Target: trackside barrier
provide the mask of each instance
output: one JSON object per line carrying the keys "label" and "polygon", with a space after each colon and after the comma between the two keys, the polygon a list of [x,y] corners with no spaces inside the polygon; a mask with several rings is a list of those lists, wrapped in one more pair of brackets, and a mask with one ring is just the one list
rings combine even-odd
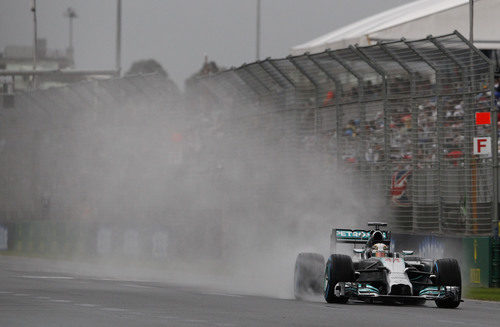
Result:
{"label": "trackside barrier", "polygon": [[[229,247],[222,230],[216,230],[211,226],[200,225],[195,228],[187,228],[184,223],[168,222],[164,221],[155,223],[142,221],[130,222],[111,222],[53,221],[39,221],[9,222],[3,225],[9,230],[8,249],[13,254],[66,259],[101,259],[105,261],[109,259],[118,259],[122,262],[133,260],[137,264],[143,262],[161,265],[195,263],[199,266],[200,258],[218,262],[220,266],[229,265],[234,258],[235,252]],[[263,243],[255,250],[262,251],[268,250],[269,244]]]}
{"label": "trackside barrier", "polygon": [[463,239],[464,255],[464,259],[465,267],[464,265],[463,283],[471,286],[478,287],[478,286],[485,287],[489,287],[492,281],[491,279],[492,275],[492,238],[488,237],[478,237],[470,238],[468,237]]}
{"label": "trackside barrier", "polygon": [[464,237],[433,235],[419,235],[399,233],[392,233],[392,242],[393,250],[401,252],[403,250],[413,250],[417,256],[434,259],[445,258],[456,258],[459,262],[462,269],[462,281],[464,286],[477,287],[498,287],[499,280],[498,276],[500,247],[499,246],[498,238],[492,237]]}
{"label": "trackside barrier", "polygon": [[491,277],[491,287],[500,287],[500,238],[496,237],[494,237],[491,242],[492,248],[492,256]]}
{"label": "trackside barrier", "polygon": [[[253,126],[260,126],[263,132],[270,129],[276,131],[269,138],[282,144],[283,151],[299,147],[328,156],[326,166],[335,168],[378,196],[383,195],[386,202],[379,208],[373,208],[373,212],[381,212],[388,207],[392,228],[399,232],[434,233],[449,235],[491,235],[495,233],[498,220],[497,119],[494,92],[494,64],[457,32],[447,35],[412,41],[403,40],[364,47],[353,46],[344,49],[277,59],[266,59],[200,78],[189,87],[201,99],[198,103],[212,102],[212,110],[226,110],[236,134]],[[478,138],[491,140],[490,154],[473,154],[473,141]],[[490,123],[476,125],[475,116],[478,112],[490,113]]]}
{"label": "trackside barrier", "polygon": [[63,255],[72,252],[79,240],[78,235],[80,232],[80,226],[73,226],[63,223],[51,223],[39,221],[31,221],[33,222],[6,223],[10,237],[8,243],[8,249],[16,252],[32,254],[50,253]]}
{"label": "trackside barrier", "polygon": [[3,250],[7,250],[8,248],[8,230],[6,226],[1,224],[0,225],[0,251]]}
{"label": "trackside barrier", "polygon": [[109,224],[71,221],[64,222],[46,221],[30,221],[28,222],[11,222],[3,224],[9,233],[8,244],[8,249],[15,253],[42,256],[67,257],[96,257],[109,255],[126,258],[167,258],[169,234],[165,226],[156,226],[147,228],[135,225],[125,225],[118,227]]}

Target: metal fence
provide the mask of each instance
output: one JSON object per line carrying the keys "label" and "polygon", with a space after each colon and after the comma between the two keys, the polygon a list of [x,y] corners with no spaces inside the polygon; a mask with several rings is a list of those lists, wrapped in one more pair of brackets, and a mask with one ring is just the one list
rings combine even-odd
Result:
{"label": "metal fence", "polygon": [[[13,98],[14,106],[0,109],[0,221],[35,219],[43,218],[66,219],[92,215],[90,208],[97,207],[99,199],[110,193],[97,186],[101,180],[111,173],[114,163],[110,157],[118,157],[113,160],[119,161],[118,150],[127,161],[141,161],[139,155],[124,156],[133,150],[140,154],[140,147],[134,139],[118,140],[127,137],[126,131],[141,126],[160,120],[158,124],[170,125],[172,119],[156,119],[163,113],[174,116],[181,100],[178,90],[174,83],[164,76],[155,74],[75,83],[67,86],[16,94]],[[131,126],[126,122],[132,120],[137,125]],[[130,151],[122,145],[127,141]]]}
{"label": "metal fence", "polygon": [[[200,78],[191,87],[200,99],[199,103],[210,102],[233,119],[234,129],[241,130],[243,125],[253,124],[263,131],[271,129],[279,132],[279,142],[323,154],[328,157],[327,164],[343,172],[351,173],[355,180],[373,193],[384,197],[394,229],[404,231],[456,234],[492,234],[497,222],[497,152],[497,121],[494,91],[494,68],[491,62],[458,32],[452,34],[413,41],[402,40],[365,47],[352,46],[344,49],[277,59],[267,59]],[[491,137],[493,155],[473,155],[473,137]],[[491,124],[475,125],[475,112],[491,112]]]}

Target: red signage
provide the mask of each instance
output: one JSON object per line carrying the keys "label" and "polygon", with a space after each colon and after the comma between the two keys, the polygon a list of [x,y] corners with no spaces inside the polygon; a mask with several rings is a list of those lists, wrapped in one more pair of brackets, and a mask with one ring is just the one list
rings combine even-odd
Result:
{"label": "red signage", "polygon": [[475,115],[476,125],[484,125],[491,124],[491,113],[489,112],[476,112]]}

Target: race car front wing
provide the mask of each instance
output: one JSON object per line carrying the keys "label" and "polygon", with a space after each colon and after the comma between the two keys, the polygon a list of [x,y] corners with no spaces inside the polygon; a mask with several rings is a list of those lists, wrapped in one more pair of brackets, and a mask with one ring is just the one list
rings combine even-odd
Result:
{"label": "race car front wing", "polygon": [[408,295],[380,294],[379,290],[373,286],[350,282],[339,282],[335,288],[335,295],[339,297],[342,296],[346,296],[351,298],[366,299],[378,299],[383,300],[383,299],[406,300],[433,300],[450,298],[455,300],[459,299],[461,290],[460,287],[452,286],[430,286],[423,289],[419,292],[419,295]]}

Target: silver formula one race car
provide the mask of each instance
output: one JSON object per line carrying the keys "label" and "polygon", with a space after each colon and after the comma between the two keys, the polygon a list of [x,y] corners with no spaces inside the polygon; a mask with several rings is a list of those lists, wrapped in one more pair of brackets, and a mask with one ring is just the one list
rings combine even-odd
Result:
{"label": "silver formula one race car", "polygon": [[363,244],[361,248],[354,248],[355,257],[354,262],[351,256],[340,254],[331,254],[326,263],[322,255],[315,253],[300,253],[297,258],[295,266],[294,283],[294,291],[296,299],[302,299],[311,294],[318,294],[323,293],[325,300],[329,303],[347,303],[349,299],[355,299],[371,302],[377,301],[421,304],[428,300],[433,300],[439,308],[457,308],[461,301],[461,276],[459,264],[455,259],[443,259],[433,260],[412,256],[414,251],[390,252],[390,232],[379,229],[388,224],[382,223],[367,223],[375,229],[367,231],[363,230],[337,229],[332,230],[332,242],[342,243]]}

